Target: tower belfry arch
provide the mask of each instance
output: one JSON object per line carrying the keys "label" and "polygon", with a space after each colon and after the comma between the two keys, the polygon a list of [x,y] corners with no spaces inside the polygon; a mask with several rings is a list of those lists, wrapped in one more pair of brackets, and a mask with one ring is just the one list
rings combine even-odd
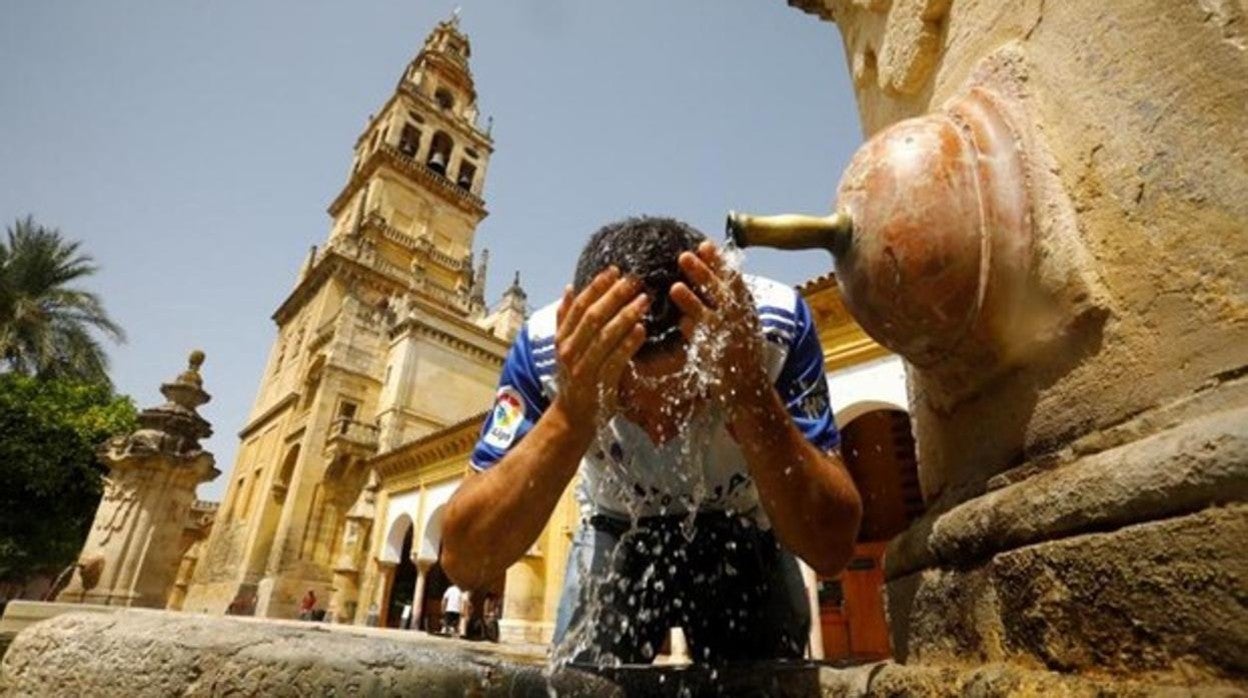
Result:
{"label": "tower belfry arch", "polygon": [[253,608],[257,616],[290,617],[309,588],[321,599],[342,598],[332,586],[381,548],[361,538],[351,512],[369,478],[371,458],[487,409],[516,321],[516,303],[501,303],[494,314],[486,306],[483,268],[473,264],[476,228],[487,215],[483,191],[494,141],[479,122],[478,96],[470,66],[471,44],[456,14],[434,26],[388,96],[355,139],[345,183],[327,207],[331,220],[327,241],[310,254],[292,290],[272,315],[278,329],[251,415],[239,434],[241,442],[225,497],[226,503],[187,591],[184,609],[223,613],[228,608]]}

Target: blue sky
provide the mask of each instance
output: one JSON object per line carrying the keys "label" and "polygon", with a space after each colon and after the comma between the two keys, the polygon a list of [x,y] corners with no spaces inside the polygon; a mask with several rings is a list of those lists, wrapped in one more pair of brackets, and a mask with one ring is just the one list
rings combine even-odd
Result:
{"label": "blue sky", "polygon": [[[111,349],[114,382],[144,407],[159,402],[158,385],[181,371],[190,348],[206,350],[205,387],[215,398],[202,410],[217,432],[207,443],[227,474],[276,328],[269,316],[289,291],[309,246],[324,241],[329,227],[325,208],[343,184],[353,141],[437,20],[450,15],[452,2],[187,1],[31,1],[4,3],[0,20],[0,217],[6,225],[27,213],[81,241],[103,268],[90,284],[129,334],[129,342]],[[726,209],[826,212],[841,170],[862,139],[837,28],[772,0],[462,0],[462,26],[474,45],[472,63],[483,115],[493,115],[496,148],[484,190],[490,215],[478,230],[477,246],[492,250],[488,295],[492,303],[518,269],[534,303],[545,303],[566,283],[584,237],[607,220],[638,213],[675,215],[719,238]],[[796,284],[831,267],[826,253],[749,253],[746,269]],[[227,477],[200,488],[202,497],[219,498]]]}

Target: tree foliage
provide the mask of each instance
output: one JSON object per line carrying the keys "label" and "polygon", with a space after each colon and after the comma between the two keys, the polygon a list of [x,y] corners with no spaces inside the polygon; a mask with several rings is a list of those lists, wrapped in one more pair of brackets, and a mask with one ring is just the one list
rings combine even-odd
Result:
{"label": "tree foliage", "polygon": [[80,251],[80,243],[66,240],[58,230],[43,227],[28,216],[7,229],[7,240],[0,242],[0,367],[29,375],[78,378],[107,384],[107,357],[96,335],[124,342],[124,331],[108,316],[98,296],[73,285],[99,270],[90,256]]}
{"label": "tree foliage", "polygon": [[19,582],[37,574],[58,572],[74,561],[87,534],[100,498],[104,471],[97,458],[97,448],[110,437],[134,430],[136,423],[136,408],[128,397],[116,396],[106,384],[66,378],[37,378],[12,372],[0,375],[0,484],[0,582]]}

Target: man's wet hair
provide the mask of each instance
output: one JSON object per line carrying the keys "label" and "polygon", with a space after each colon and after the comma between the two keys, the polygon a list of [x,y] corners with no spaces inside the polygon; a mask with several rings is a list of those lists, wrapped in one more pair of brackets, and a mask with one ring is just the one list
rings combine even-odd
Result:
{"label": "man's wet hair", "polygon": [[647,340],[638,354],[644,356],[678,344],[681,339],[679,328],[680,310],[671,300],[669,293],[672,285],[683,278],[677,262],[680,253],[694,250],[706,238],[704,234],[682,221],[665,217],[640,216],[632,217],[605,225],[593,234],[581,252],[575,272],[574,287],[577,292],[587,287],[599,273],[613,265],[626,275],[634,275],[642,280],[651,303],[645,322]]}

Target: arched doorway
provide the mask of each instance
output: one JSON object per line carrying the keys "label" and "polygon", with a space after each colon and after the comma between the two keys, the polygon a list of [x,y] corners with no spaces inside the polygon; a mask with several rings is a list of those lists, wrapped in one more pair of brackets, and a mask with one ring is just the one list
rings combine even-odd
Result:
{"label": "arched doorway", "polygon": [[421,628],[427,632],[440,632],[443,620],[442,615],[441,602],[444,593],[451,583],[444,571],[439,561],[432,566],[426,574],[426,579],[420,623]]}
{"label": "arched doorway", "polygon": [[382,613],[383,626],[394,628],[401,624],[403,606],[411,602],[416,582],[416,568],[411,558],[414,534],[414,526],[411,517],[406,514],[400,514],[390,525],[378,561],[394,565],[394,571],[389,575]]}
{"label": "arched doorway", "polygon": [[[254,503],[248,505],[259,510],[259,531],[256,537],[257,545],[252,549],[248,563],[248,569],[254,574],[272,575],[277,573],[286,561],[281,556],[284,551],[273,551],[273,543],[277,536],[277,531],[287,500],[289,491],[300,456],[300,444],[295,444],[289,447],[267,494],[258,490],[254,494]],[[260,471],[258,468],[252,477],[252,487],[258,487],[262,481]],[[279,615],[294,614],[295,608],[273,610]]]}
{"label": "arched doorway", "polygon": [[[403,538],[399,552],[399,561],[396,566],[387,603],[386,627],[395,628],[401,627],[405,620],[403,608],[412,602],[417,580],[417,568],[411,557],[414,530],[409,524]],[[409,620],[414,609],[409,609],[407,617]]]}
{"label": "arched doorway", "polygon": [[857,411],[858,404],[847,407],[844,412],[850,415],[841,429],[842,456],[863,499],[864,515],[859,534],[859,541],[888,541],[903,530],[922,513],[924,508],[918,480],[916,450],[908,413],[886,403],[880,403]]}
{"label": "arched doorway", "polygon": [[818,579],[818,597],[825,658],[873,660],[887,658],[890,653],[888,629],[883,602],[883,553],[887,543],[923,512],[924,507],[919,487],[915,446],[908,412],[890,403],[874,401],[862,401],[847,406],[835,416],[841,427],[841,455],[863,500],[863,518],[851,561],[839,575]]}

